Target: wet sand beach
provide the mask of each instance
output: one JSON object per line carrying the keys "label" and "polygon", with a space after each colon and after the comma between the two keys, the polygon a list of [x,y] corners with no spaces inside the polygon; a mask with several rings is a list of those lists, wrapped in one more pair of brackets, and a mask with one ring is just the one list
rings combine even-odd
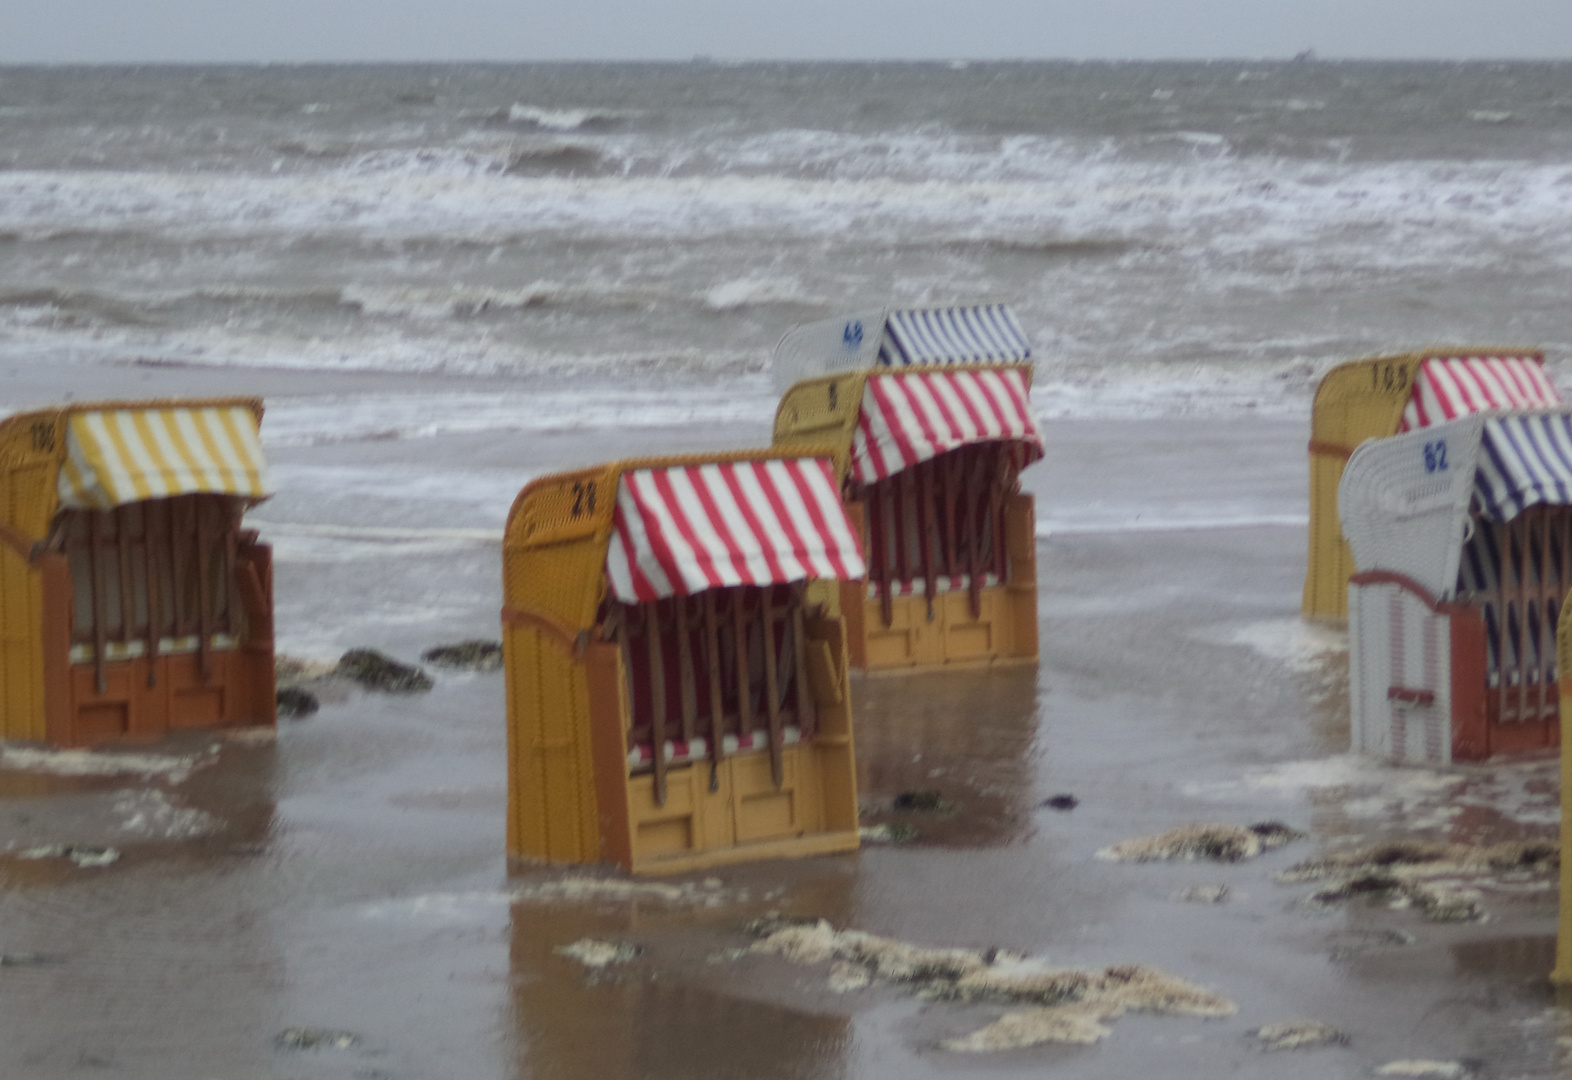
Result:
{"label": "wet sand beach", "polygon": [[[1038,500],[1041,666],[854,680],[856,743],[865,826],[900,825],[909,843],[869,843],[856,855],[750,865],[632,885],[606,869],[506,867],[503,675],[432,668],[433,690],[405,697],[348,690],[268,738],[189,737],[127,749],[120,774],[91,776],[82,756],[0,752],[0,1074],[7,1077],[398,1078],[906,1077],[932,1075],[1364,1077],[1390,1062],[1437,1061],[1486,1077],[1560,1076],[1566,1021],[1549,988],[1557,897],[1552,874],[1527,868],[1452,880],[1486,918],[1439,923],[1402,890],[1306,903],[1331,882],[1279,880],[1292,865],[1384,840],[1483,845],[1556,837],[1559,809],[1554,761],[1403,770],[1347,756],[1346,647],[1341,631],[1301,623],[1306,422],[1284,415],[1050,422],[1047,458],[1024,474]],[[310,438],[288,424],[312,408],[331,421],[337,402],[401,394],[444,416],[459,395],[549,395],[552,381],[273,372],[129,365],[3,366],[0,379],[12,407],[53,399],[247,391],[269,395],[268,441],[280,494],[251,515],[275,548],[279,652],[322,662],[364,645],[413,663],[431,645],[498,634],[501,519],[529,476],[620,456],[766,443],[771,396],[753,376],[722,385],[735,418],[629,428],[620,419],[561,428]],[[1102,1040],[977,1053],[945,1048],[1019,1007],[996,998],[962,1000],[858,964],[761,953],[745,924],[773,912],[925,946],[1008,950],[1057,969],[1148,965],[1232,1002],[1231,1016],[1110,1014]],[[1196,823],[1247,826],[1270,821],[1305,835],[1244,861],[1119,862],[1097,854],[1121,842]],[[1268,1051],[1252,1031],[1313,1020],[1346,1037],[1319,1048]],[[560,951],[586,938],[635,945],[631,958],[596,968]],[[102,867],[32,850],[48,845],[113,846],[121,858]],[[899,793],[933,790],[950,806],[937,813],[894,808]],[[716,387],[665,380],[650,389],[670,401],[716,393]]]}

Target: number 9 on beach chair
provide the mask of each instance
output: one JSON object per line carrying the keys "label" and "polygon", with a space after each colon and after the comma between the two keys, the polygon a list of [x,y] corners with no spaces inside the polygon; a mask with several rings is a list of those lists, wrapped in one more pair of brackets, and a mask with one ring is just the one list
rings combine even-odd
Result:
{"label": "number 9 on beach chair", "polygon": [[0,617],[6,630],[0,644],[0,736],[77,746],[123,737],[154,737],[179,728],[272,725],[275,721],[271,551],[240,525],[245,509],[271,494],[258,433],[263,405],[254,399],[85,404],[13,416],[0,423]]}
{"label": "number 9 on beach chair", "polygon": [[809,581],[860,579],[864,563],[826,457],[759,452],[623,462],[539,479],[524,487],[510,513],[504,540],[504,636],[509,744],[509,856],[563,862],[612,862],[634,872],[676,872],[733,861],[852,850],[858,846],[855,768],[843,623],[808,597]]}

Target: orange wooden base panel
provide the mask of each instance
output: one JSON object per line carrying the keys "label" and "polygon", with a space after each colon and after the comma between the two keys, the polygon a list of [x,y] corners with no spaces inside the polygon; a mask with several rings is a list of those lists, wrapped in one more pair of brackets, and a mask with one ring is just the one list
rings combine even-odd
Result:
{"label": "orange wooden base panel", "polygon": [[276,693],[273,686],[273,658],[270,651],[241,649],[211,652],[208,677],[203,679],[198,656],[194,653],[106,662],[104,693],[98,693],[94,664],[71,664],[69,679],[69,707],[64,718],[65,730],[50,733],[50,741],[62,746],[88,746],[118,739],[155,738],[183,729],[273,726],[276,720]]}

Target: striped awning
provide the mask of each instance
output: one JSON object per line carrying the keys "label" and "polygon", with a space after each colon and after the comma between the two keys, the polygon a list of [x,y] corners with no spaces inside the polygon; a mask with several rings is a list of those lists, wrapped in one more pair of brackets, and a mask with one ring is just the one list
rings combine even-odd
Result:
{"label": "striped awning", "polygon": [[633,470],[622,473],[605,568],[614,598],[631,603],[692,594],[715,587],[779,584],[811,579],[857,579],[866,575],[858,539],[842,505],[830,460],[805,458],[734,462]]}
{"label": "striped awning", "polygon": [[1043,457],[1042,435],[1030,411],[1026,373],[1018,369],[958,370],[878,373],[868,376],[852,446],[852,470],[857,479],[868,484],[967,444],[994,441],[1012,441],[1021,445],[1023,466]]}
{"label": "striped awning", "polygon": [[1515,355],[1432,357],[1425,359],[1415,377],[1411,396],[1402,416],[1399,432],[1427,427],[1478,412],[1553,408],[1561,403],[1560,395],[1543,369],[1542,358],[1536,354]]}
{"label": "striped awning", "polygon": [[1483,424],[1474,492],[1482,515],[1490,520],[1509,521],[1532,505],[1572,505],[1572,412],[1543,412],[1492,417]]}
{"label": "striped awning", "polygon": [[1031,358],[1030,342],[1009,308],[1001,304],[892,310],[887,314],[879,351],[879,363],[886,366],[967,362],[1024,362]]}
{"label": "striped awning", "polygon": [[61,507],[84,509],[106,509],[133,502],[193,493],[229,494],[260,500],[272,493],[254,411],[242,405],[94,410],[70,413],[66,433],[66,459],[57,479]]}

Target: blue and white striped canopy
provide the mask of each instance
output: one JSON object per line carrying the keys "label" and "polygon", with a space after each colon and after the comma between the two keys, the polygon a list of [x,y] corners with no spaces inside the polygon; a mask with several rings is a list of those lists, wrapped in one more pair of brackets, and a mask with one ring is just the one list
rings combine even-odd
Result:
{"label": "blue and white striped canopy", "polygon": [[1540,412],[1490,417],[1484,421],[1474,487],[1482,517],[1505,523],[1533,505],[1572,505],[1572,412]]}
{"label": "blue and white striped canopy", "polygon": [[886,366],[975,362],[1024,362],[1031,358],[1030,343],[1011,311],[1003,304],[936,308],[891,310],[887,316],[879,351],[879,363]]}

